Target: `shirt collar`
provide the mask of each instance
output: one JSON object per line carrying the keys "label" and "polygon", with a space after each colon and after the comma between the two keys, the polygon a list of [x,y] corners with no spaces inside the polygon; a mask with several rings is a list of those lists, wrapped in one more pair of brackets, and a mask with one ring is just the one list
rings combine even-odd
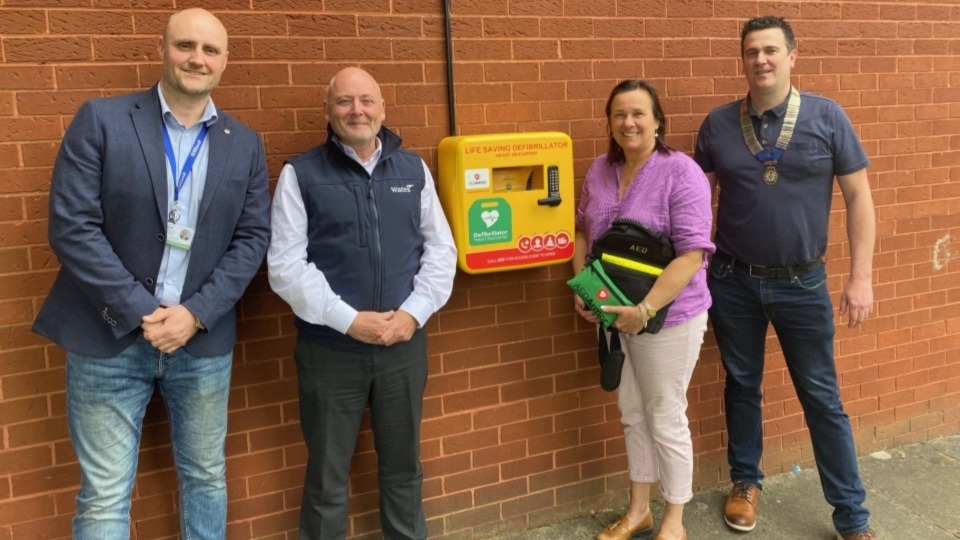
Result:
{"label": "shirt collar", "polygon": [[338,138],[335,142],[339,145],[346,155],[352,158],[366,168],[371,164],[376,164],[379,160],[382,153],[382,146],[379,137],[375,137],[376,148],[367,162],[363,162],[361,159],[352,147],[345,145]]}
{"label": "shirt collar", "polygon": [[[157,84],[157,89],[159,97],[162,115],[166,122],[189,128],[193,126],[184,126],[179,122],[173,114],[163,95],[161,85]],[[208,127],[214,124],[218,120],[217,110],[213,102],[212,98],[208,98],[207,104],[199,121],[205,123]]]}
{"label": "shirt collar", "polygon": [[[786,112],[787,107],[791,94],[788,92],[787,96],[780,104],[773,108],[766,111],[778,118],[783,117]],[[752,100],[748,95],[748,109],[751,116],[758,118],[762,118],[763,115],[755,111],[752,105]],[[791,85],[791,92],[793,87]]]}

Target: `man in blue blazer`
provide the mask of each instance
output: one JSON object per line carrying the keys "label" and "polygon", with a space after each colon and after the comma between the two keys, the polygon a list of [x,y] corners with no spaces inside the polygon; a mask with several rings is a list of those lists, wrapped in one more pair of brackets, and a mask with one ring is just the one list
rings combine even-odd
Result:
{"label": "man in blue blazer", "polygon": [[32,328],[66,350],[67,415],[71,439],[82,470],[73,532],[74,538],[124,538],[129,536],[129,511],[144,413],[155,384],[160,388],[168,414],[178,480],[182,536],[192,538],[224,538],[226,517],[225,461],[224,450],[232,352],[236,340],[235,305],[262,262],[269,239],[269,193],[264,148],[257,134],[214,106],[210,96],[227,64],[227,32],[218,19],[203,9],[189,9],[172,15],[158,44],[163,66],[160,83],[146,92],[88,101],[81,106],[67,130],[54,166],[50,198],[49,242],[63,266]]}

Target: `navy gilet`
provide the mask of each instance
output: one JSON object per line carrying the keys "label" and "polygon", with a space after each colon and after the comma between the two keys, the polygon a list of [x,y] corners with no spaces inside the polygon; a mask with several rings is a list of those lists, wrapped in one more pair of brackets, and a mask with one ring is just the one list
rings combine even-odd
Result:
{"label": "navy gilet", "polygon": [[[423,252],[423,237],[421,233],[421,195],[425,181],[423,164],[419,155],[401,148],[401,138],[383,126],[378,134],[382,149],[380,160],[371,175],[339,146],[337,137],[328,126],[327,142],[287,162],[295,169],[307,216],[307,260],[322,271],[332,290],[355,310],[380,312],[398,309],[412,292]],[[376,346],[361,342],[326,326],[307,323],[298,317],[294,322],[301,333],[319,345],[334,349],[358,352],[376,351]]]}

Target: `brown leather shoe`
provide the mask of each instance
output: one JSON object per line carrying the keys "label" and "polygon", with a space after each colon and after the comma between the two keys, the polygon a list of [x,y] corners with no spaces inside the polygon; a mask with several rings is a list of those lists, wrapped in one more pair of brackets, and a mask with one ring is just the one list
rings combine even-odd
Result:
{"label": "brown leather shoe", "polygon": [[724,520],[729,527],[736,530],[746,532],[752,531],[756,525],[756,514],[760,491],[757,485],[746,483],[735,483],[726,501],[724,511]]}
{"label": "brown leather shoe", "polygon": [[879,537],[876,532],[872,529],[867,529],[869,530],[857,533],[837,533],[837,540],[879,540]]}
{"label": "brown leather shoe", "polygon": [[599,533],[596,538],[598,540],[627,540],[635,536],[651,532],[653,528],[653,520],[652,513],[648,511],[647,515],[633,528],[629,528],[629,521],[626,514],[613,523],[609,525]]}

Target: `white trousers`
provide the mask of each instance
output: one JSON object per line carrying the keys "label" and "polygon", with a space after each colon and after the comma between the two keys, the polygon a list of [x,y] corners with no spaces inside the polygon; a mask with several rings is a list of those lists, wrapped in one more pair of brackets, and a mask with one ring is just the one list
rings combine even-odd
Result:
{"label": "white trousers", "polygon": [[629,477],[632,482],[645,483],[660,482],[661,492],[667,502],[679,504],[686,503],[692,498],[693,448],[686,411],[688,403],[686,394],[706,331],[707,313],[703,312],[684,323],[663,329],[656,334],[643,334],[636,336],[621,336],[625,359],[618,395],[618,404],[625,433]]}

